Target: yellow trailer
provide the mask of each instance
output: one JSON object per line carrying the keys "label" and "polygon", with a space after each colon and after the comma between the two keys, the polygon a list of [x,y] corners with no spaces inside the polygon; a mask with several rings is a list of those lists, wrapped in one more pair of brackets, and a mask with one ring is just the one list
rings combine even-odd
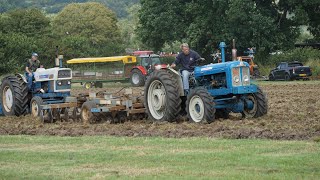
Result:
{"label": "yellow trailer", "polygon": [[111,57],[107,57],[85,58],[79,58],[68,60],[67,63],[70,68],[72,68],[73,76],[72,83],[81,83],[84,87],[88,89],[94,87],[101,88],[104,82],[117,82],[128,81],[130,77],[130,72],[133,67],[137,64],[137,60],[135,56],[115,56]]}

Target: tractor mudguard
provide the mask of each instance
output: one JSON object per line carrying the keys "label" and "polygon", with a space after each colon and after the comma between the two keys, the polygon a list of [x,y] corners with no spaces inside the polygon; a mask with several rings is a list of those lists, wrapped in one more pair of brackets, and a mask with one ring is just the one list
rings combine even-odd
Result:
{"label": "tractor mudguard", "polygon": [[142,66],[134,66],[131,71],[132,73],[132,70],[137,69],[139,69],[142,73],[143,75],[147,75],[147,70]]}
{"label": "tractor mudguard", "polygon": [[171,68],[170,67],[169,71],[172,72],[174,78],[177,79],[178,87],[178,91],[180,95],[181,96],[179,97],[184,96],[183,82],[181,76],[181,74],[177,71]]}

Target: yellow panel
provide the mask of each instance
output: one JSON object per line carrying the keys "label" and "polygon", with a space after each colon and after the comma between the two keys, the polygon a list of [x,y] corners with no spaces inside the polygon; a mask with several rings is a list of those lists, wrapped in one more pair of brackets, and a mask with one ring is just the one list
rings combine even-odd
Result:
{"label": "yellow panel", "polygon": [[90,58],[80,58],[72,59],[67,61],[67,64],[74,64],[87,63],[108,62],[114,62],[121,61],[125,64],[137,63],[136,58],[135,56],[115,56],[113,57],[108,57]]}

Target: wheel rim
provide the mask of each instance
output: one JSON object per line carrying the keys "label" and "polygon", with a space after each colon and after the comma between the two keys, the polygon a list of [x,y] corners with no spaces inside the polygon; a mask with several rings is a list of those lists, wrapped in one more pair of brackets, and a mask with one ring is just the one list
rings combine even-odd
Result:
{"label": "wheel rim", "polygon": [[254,117],[255,113],[256,115],[257,109],[257,102],[256,98],[252,95],[250,95],[249,94],[248,99],[253,102],[253,108],[251,110],[246,108],[245,106],[244,111],[245,116],[250,118]]}
{"label": "wheel rim", "polygon": [[139,84],[140,80],[139,74],[135,73],[132,75],[132,80],[133,84],[136,84],[134,85]]}
{"label": "wheel rim", "polygon": [[39,113],[40,109],[38,103],[36,101],[32,101],[31,106],[31,112],[33,117],[35,117],[39,116],[40,112]]}
{"label": "wheel rim", "polygon": [[6,111],[9,112],[11,111],[13,104],[13,94],[9,86],[6,86],[3,91],[3,106]]}
{"label": "wheel rim", "polygon": [[86,83],[85,86],[86,89],[90,89],[91,88],[91,84],[90,83]]}
{"label": "wheel rim", "polygon": [[148,103],[148,107],[151,114],[155,119],[159,120],[163,118],[165,113],[166,96],[166,92],[164,87],[162,83],[160,81],[156,80],[151,83],[148,89],[148,94],[147,99]]}
{"label": "wheel rim", "polygon": [[197,123],[202,121],[204,117],[204,104],[201,98],[197,95],[193,96],[190,100],[189,105],[188,109],[189,107],[189,113],[191,118],[194,122],[198,122]]}

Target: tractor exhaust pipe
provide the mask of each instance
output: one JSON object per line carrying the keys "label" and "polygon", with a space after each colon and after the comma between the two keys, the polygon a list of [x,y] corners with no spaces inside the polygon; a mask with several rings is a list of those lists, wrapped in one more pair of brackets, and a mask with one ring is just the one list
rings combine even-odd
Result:
{"label": "tractor exhaust pipe", "polygon": [[63,63],[62,65],[63,61],[63,55],[59,55],[59,49],[57,45],[56,47],[56,54],[55,63],[55,67],[63,68],[61,67],[63,67]]}
{"label": "tractor exhaust pipe", "polygon": [[221,62],[224,63],[225,61],[225,50],[226,46],[225,42],[220,42],[219,47],[221,50]]}
{"label": "tractor exhaust pipe", "polygon": [[235,46],[235,39],[233,39],[233,43],[232,56],[232,60],[235,61],[237,60],[237,50]]}

